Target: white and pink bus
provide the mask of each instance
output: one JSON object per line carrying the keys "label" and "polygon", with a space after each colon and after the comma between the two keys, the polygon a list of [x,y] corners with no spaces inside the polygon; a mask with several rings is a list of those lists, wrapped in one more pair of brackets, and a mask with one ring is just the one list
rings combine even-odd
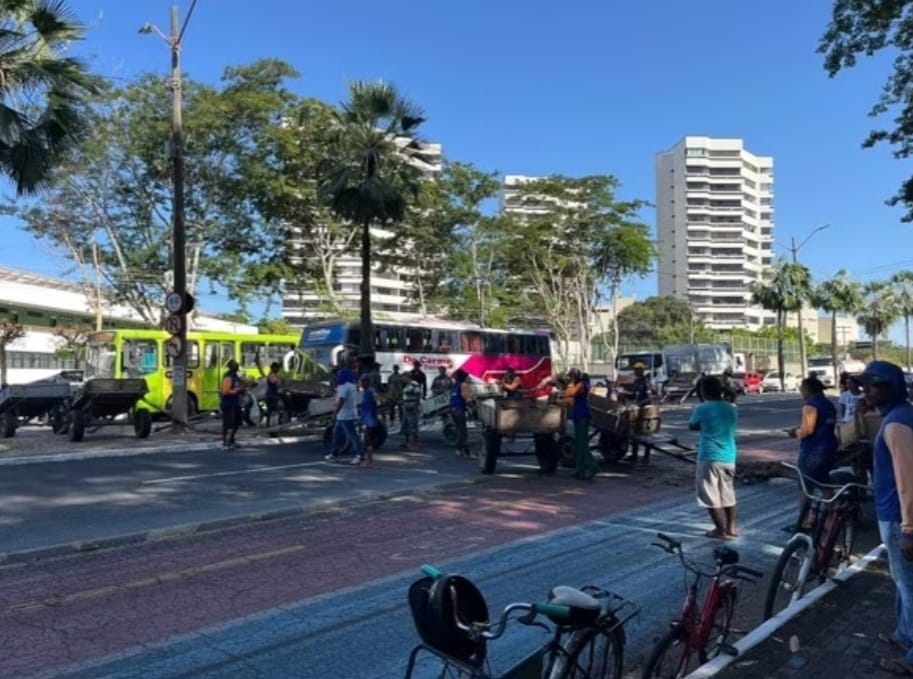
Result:
{"label": "white and pink bus", "polygon": [[[396,364],[403,370],[410,370],[419,361],[430,382],[441,365],[449,374],[461,367],[476,382],[488,383],[500,380],[508,368],[513,368],[520,377],[524,389],[535,389],[544,379],[552,375],[551,345],[548,331],[497,330],[456,322],[423,320],[415,323],[383,321],[374,323],[374,340],[376,360],[380,366],[384,383]],[[306,325],[303,329],[299,348],[321,365],[330,368],[339,365],[348,357],[357,356],[360,339],[360,329],[357,321],[329,320]]]}

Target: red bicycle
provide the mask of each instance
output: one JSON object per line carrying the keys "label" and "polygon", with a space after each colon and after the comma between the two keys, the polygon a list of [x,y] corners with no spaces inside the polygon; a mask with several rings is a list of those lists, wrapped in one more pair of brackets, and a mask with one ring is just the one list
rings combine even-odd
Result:
{"label": "red bicycle", "polygon": [[[662,542],[652,545],[677,556],[686,572],[694,576],[687,588],[686,595],[679,617],[673,621],[669,630],[656,642],[643,671],[643,678],[677,679],[685,676],[697,667],[722,652],[738,656],[738,651],[728,643],[738,595],[738,580],[754,584],[763,577],[762,573],[738,564],[739,553],[723,544],[714,550],[714,567],[693,561],[685,556],[680,542],[659,532],[658,537]],[[704,594],[703,602],[699,602],[700,585],[703,578],[710,578],[710,583]]]}

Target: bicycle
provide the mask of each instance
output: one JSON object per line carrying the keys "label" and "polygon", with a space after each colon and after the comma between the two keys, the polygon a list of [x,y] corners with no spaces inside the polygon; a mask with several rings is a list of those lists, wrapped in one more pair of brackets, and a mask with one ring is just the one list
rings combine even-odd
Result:
{"label": "bicycle", "polygon": [[[798,475],[801,491],[810,501],[807,511],[800,518],[797,532],[789,539],[776,564],[768,589],[764,611],[764,620],[768,619],[802,597],[810,578],[818,578],[818,585],[827,580],[832,570],[839,572],[849,564],[855,539],[855,528],[861,512],[861,504],[869,487],[858,482],[852,471],[832,470],[830,477],[832,484],[815,484],[816,488],[810,492],[805,482],[810,480],[793,464],[781,461],[782,465],[795,471]],[[812,521],[810,534],[803,532],[800,527],[807,515]],[[818,489],[832,491],[831,497],[824,497]]]}
{"label": "bicycle", "polygon": [[[410,587],[409,600],[416,628],[422,641],[410,652],[405,679],[411,679],[419,654],[424,653],[436,656],[442,663],[438,678],[470,679],[621,679],[623,670],[623,656],[626,639],[623,625],[640,611],[636,605],[613,593],[591,586],[578,589],[562,586],[553,588],[546,603],[512,603],[505,607],[496,622],[490,622],[484,598],[470,581],[460,576],[448,575],[426,564],[421,568],[425,576]],[[550,632],[551,638],[501,675],[492,676],[487,656],[487,642],[501,638],[511,620],[527,626],[538,627]],[[542,616],[548,618],[552,627],[538,619]]]}
{"label": "bicycle", "polygon": [[[659,532],[657,536],[663,543],[651,543],[670,554],[677,555],[685,571],[685,579],[690,572],[694,577],[687,589],[685,599],[678,617],[672,623],[670,628],[655,644],[642,673],[644,679],[655,678],[671,679],[683,677],[721,652],[737,656],[739,651],[728,643],[738,596],[738,580],[753,584],[764,575],[750,568],[738,565],[739,555],[737,551],[724,545],[718,546],[714,551],[714,568],[686,558],[680,542]],[[699,602],[700,583],[705,578],[710,578],[710,583],[704,595],[703,602]]]}

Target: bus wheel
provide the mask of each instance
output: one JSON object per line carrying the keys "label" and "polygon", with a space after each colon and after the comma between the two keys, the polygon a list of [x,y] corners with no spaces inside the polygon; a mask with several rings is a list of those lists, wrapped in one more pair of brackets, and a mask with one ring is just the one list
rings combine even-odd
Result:
{"label": "bus wheel", "polygon": [[552,435],[546,434],[536,434],[534,437],[534,448],[538,464],[541,472],[548,474],[554,473],[558,467],[559,457],[558,446]]}
{"label": "bus wheel", "polygon": [[135,411],[134,416],[134,430],[137,438],[142,439],[148,438],[151,432],[152,426],[152,418],[151,413],[147,410],[143,409]]}
{"label": "bus wheel", "polygon": [[565,435],[559,438],[558,443],[559,456],[561,465],[566,468],[573,468],[576,466],[575,462],[574,439],[566,435]]}
{"label": "bus wheel", "polygon": [[69,440],[72,442],[79,442],[83,440],[86,426],[86,414],[83,410],[77,409],[72,411],[72,419],[69,431]]}
{"label": "bus wheel", "polygon": [[483,435],[483,444],[482,449],[479,455],[479,465],[480,471],[484,474],[494,474],[501,446],[501,434],[496,430],[487,428]]}

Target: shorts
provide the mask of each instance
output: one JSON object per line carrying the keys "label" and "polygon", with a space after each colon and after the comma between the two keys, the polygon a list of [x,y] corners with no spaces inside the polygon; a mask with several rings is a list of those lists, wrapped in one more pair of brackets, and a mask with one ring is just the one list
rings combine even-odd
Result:
{"label": "shorts", "polygon": [[703,507],[716,509],[736,506],[736,500],[734,486],[735,464],[698,460],[696,474],[696,490],[698,504]]}

